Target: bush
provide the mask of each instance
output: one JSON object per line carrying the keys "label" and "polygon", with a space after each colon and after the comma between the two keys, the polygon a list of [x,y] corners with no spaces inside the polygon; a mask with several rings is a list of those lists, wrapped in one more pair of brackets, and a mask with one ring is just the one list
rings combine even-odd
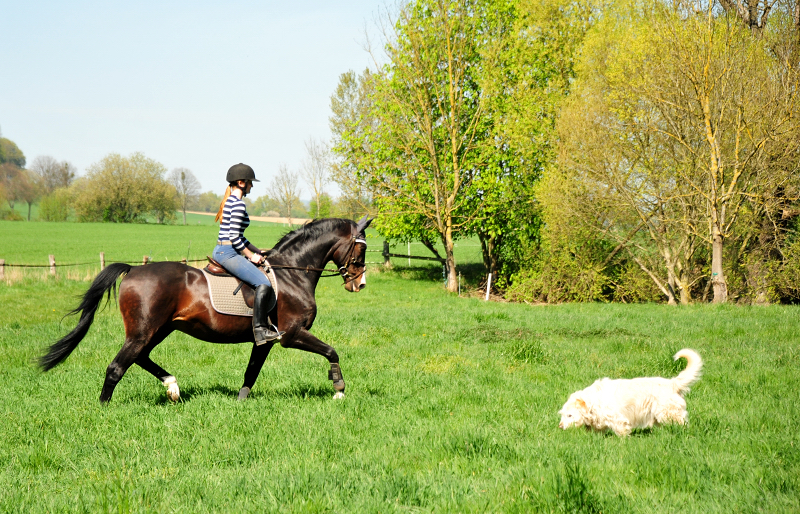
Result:
{"label": "bush", "polygon": [[135,153],[128,157],[123,157],[118,154],[111,154],[89,168],[88,174],[82,179],[80,189],[74,205],[79,221],[140,222],[145,222],[148,216],[154,217],[159,223],[174,219],[177,207],[175,188],[164,180],[166,168],[161,164],[144,156],[140,153]]}
{"label": "bush", "polygon": [[73,196],[70,190],[66,188],[59,188],[41,199],[39,207],[39,219],[43,221],[67,221],[72,214],[72,208]]}
{"label": "bush", "polygon": [[559,303],[575,301],[580,302],[586,302],[607,300],[604,292],[609,282],[609,278],[604,273],[600,266],[589,262],[582,262],[579,256],[566,255],[565,253],[553,254],[548,253],[530,270],[524,270],[512,277],[512,283],[506,291],[506,298],[512,301]]}
{"label": "bush", "polygon": [[20,214],[13,210],[7,209],[2,209],[0,212],[0,220],[15,221],[24,221],[24,218]]}

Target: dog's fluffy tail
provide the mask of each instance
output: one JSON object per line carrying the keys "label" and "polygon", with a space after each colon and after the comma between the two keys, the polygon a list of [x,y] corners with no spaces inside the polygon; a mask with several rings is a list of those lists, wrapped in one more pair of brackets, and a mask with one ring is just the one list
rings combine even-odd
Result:
{"label": "dog's fluffy tail", "polygon": [[690,349],[682,349],[675,354],[674,359],[686,358],[687,362],[687,367],[676,377],[673,380],[675,391],[682,395],[689,391],[691,386],[700,379],[703,364],[701,358],[698,353]]}

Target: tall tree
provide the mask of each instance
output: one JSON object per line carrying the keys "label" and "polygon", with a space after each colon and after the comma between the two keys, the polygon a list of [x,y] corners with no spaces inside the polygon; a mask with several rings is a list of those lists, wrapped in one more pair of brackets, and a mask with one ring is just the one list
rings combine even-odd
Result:
{"label": "tall tree", "polygon": [[387,32],[385,49],[389,60],[372,81],[371,109],[365,124],[352,126],[342,139],[348,141],[344,148],[353,152],[347,156],[362,183],[366,183],[380,214],[376,227],[389,237],[415,237],[430,244],[434,238],[441,240],[444,247],[448,291],[456,291],[458,286],[454,248],[455,239],[468,233],[470,223],[479,216],[474,191],[476,178],[487,163],[480,149],[489,145],[492,119],[486,116],[486,99],[481,93],[479,85],[481,70],[495,65],[490,61],[481,61],[480,46],[489,30],[491,22],[502,18],[491,13],[502,9],[503,2],[418,0],[400,9],[397,20]]}
{"label": "tall tree", "polygon": [[325,142],[309,138],[305,143],[306,155],[301,167],[301,174],[305,182],[311,189],[314,196],[315,214],[316,219],[320,217],[320,203],[321,197],[324,193],[324,187],[329,181],[330,151],[328,146]]}
{"label": "tall tree", "polygon": [[36,156],[29,166],[28,169],[38,175],[40,184],[45,194],[49,194],[58,188],[69,187],[76,177],[76,168],[70,163],[66,161],[59,162],[51,156],[43,155],[45,156]]}
{"label": "tall tree", "polygon": [[368,69],[357,76],[352,70],[340,75],[339,82],[330,102],[331,112],[329,124],[332,135],[331,154],[331,180],[337,183],[342,194],[339,200],[340,208],[353,215],[349,218],[356,219],[362,213],[371,211],[372,197],[363,175],[359,171],[357,163],[365,161],[363,155],[372,153],[367,135],[375,124],[375,119],[371,116],[375,77]]}
{"label": "tall tree", "polygon": [[289,171],[288,166],[282,163],[279,166],[278,174],[272,180],[268,188],[268,194],[281,205],[288,220],[289,225],[292,226],[292,211],[299,202],[299,195],[298,178],[296,174]]}
{"label": "tall tree", "polygon": [[179,167],[181,168],[174,168],[167,176],[167,181],[175,188],[178,202],[183,214],[183,222],[186,226],[186,214],[187,206],[193,202],[199,195],[201,188],[200,184],[190,169]]}

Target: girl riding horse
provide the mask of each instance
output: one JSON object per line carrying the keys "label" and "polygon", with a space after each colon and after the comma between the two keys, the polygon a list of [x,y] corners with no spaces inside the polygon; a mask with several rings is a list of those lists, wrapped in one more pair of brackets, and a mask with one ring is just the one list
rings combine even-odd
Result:
{"label": "girl riding horse", "polygon": [[221,223],[216,245],[213,251],[213,258],[232,275],[251,286],[255,292],[253,311],[253,329],[256,345],[261,345],[272,340],[279,339],[282,333],[272,330],[267,316],[275,305],[276,299],[272,286],[265,274],[256,267],[264,261],[263,252],[245,238],[244,233],[250,222],[245,203],[241,199],[248,194],[257,180],[253,169],[246,164],[240,163],[229,168],[226,178],[228,185],[215,220]]}

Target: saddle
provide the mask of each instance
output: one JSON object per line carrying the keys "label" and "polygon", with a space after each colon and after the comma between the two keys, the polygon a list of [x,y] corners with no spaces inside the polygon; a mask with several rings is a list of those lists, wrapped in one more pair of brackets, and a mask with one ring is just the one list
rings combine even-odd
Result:
{"label": "saddle", "polygon": [[204,269],[208,274],[221,277],[231,277],[236,278],[238,285],[232,294],[236,295],[240,290],[245,303],[250,309],[253,309],[255,292],[252,287],[230,274],[216,261],[211,256],[206,256],[209,262]]}

